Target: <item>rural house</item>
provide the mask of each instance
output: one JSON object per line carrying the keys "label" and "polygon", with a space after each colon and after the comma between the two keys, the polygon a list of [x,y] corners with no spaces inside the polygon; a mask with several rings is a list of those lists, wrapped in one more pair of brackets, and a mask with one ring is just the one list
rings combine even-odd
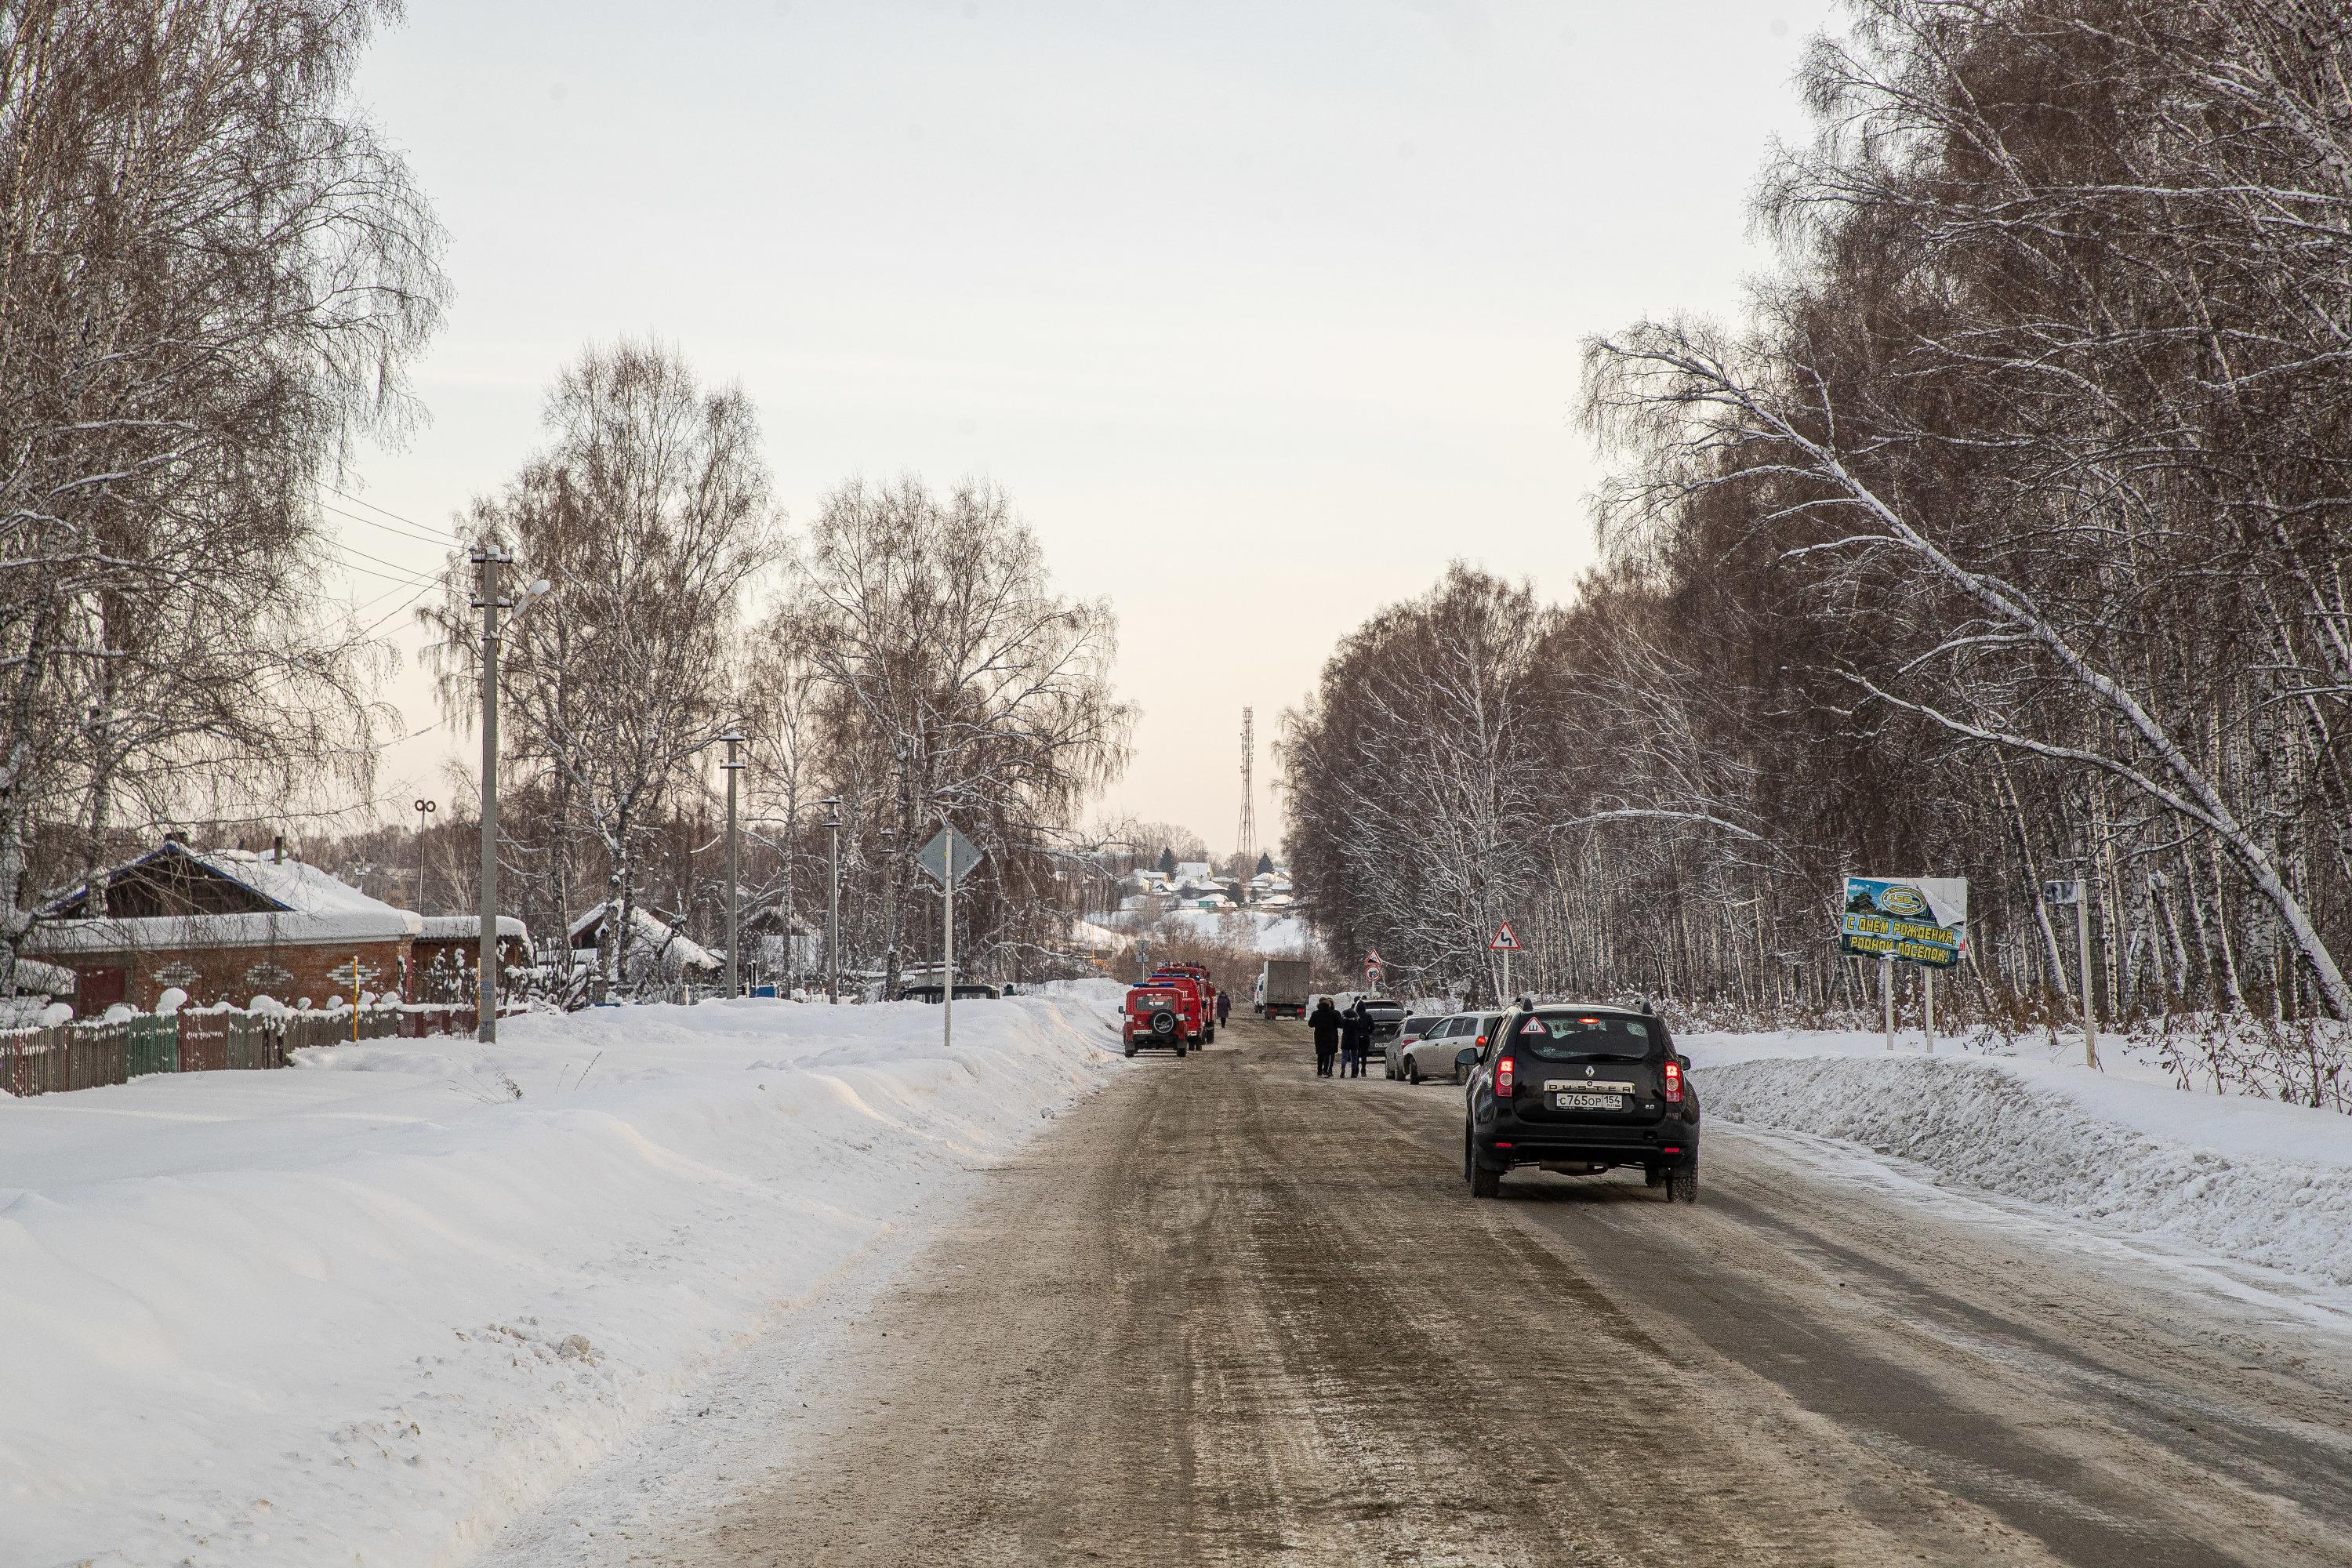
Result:
{"label": "rural house", "polygon": [[152,1010],[165,989],[180,988],[194,1002],[244,1004],[263,995],[289,1004],[404,989],[420,917],[371,897],[317,868],[272,851],[197,850],[173,837],[152,850],[50,900],[24,943],[23,952],[76,972],[76,1010],[87,1017],[119,1001]]}

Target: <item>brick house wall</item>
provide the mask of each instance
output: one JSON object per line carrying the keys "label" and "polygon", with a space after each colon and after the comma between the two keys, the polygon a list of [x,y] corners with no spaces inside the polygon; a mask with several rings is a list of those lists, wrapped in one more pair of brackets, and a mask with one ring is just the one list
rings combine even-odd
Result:
{"label": "brick house wall", "polygon": [[49,959],[77,972],[76,1012],[88,1017],[118,1001],[152,1011],[164,990],[178,986],[198,1005],[224,1001],[240,1006],[257,995],[268,995],[291,1006],[306,996],[320,1005],[337,994],[348,999],[354,994],[350,970],[356,954],[360,966],[359,989],[404,994],[411,952],[410,939],[403,937],[333,942],[210,946],[159,951],[58,953]]}

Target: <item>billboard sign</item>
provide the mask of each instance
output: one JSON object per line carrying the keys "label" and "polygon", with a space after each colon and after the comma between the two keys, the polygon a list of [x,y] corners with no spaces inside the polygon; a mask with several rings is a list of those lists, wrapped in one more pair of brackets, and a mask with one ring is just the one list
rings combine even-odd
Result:
{"label": "billboard sign", "polygon": [[1891,955],[1897,961],[1944,968],[1956,965],[1966,950],[1968,883],[1965,879],[1925,878],[1885,879],[1850,877],[1845,879],[1840,947],[1844,953],[1867,956]]}

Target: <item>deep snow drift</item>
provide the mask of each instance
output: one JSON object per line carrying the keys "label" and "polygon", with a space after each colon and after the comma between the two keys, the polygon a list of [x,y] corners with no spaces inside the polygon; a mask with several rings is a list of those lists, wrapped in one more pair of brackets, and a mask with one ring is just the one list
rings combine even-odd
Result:
{"label": "deep snow drift", "polygon": [[1763,1034],[1689,1034],[1677,1038],[1691,1058],[1707,1116],[1852,1142],[1922,1165],[1943,1184],[2047,1206],[2105,1230],[2272,1269],[2330,1287],[2352,1287],[2352,1118],[2329,1110],[2175,1088],[2158,1068],[2116,1054],[2103,1072],[2081,1065],[2079,1037],[2054,1059],[1962,1054],[1947,1038],[1941,1054],[1927,1056],[1916,1031],[1893,1053],[1877,1035],[1787,1031]]}
{"label": "deep snow drift", "polygon": [[940,1222],[974,1170],[1014,1150],[1054,1112],[1122,1067],[1109,1029],[1121,988],[1091,982],[1043,995],[957,1005],[952,1054],[940,1047],[940,1009],[917,1004],[835,1008],[758,1000],[512,1019],[492,1054],[467,1041],[385,1041],[306,1053],[298,1069],[166,1076],[0,1106],[0,1564],[417,1564],[461,1560],[516,1512],[615,1446],[717,1355],[779,1325],[881,1236]]}

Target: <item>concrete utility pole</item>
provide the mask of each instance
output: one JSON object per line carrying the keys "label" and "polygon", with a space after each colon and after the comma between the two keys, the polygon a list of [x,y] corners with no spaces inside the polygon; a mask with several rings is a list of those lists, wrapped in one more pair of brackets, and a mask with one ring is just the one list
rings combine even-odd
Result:
{"label": "concrete utility pole", "polygon": [[821,803],[828,809],[824,825],[829,836],[828,910],[826,949],[827,992],[829,1005],[838,1005],[838,933],[840,876],[839,869],[839,832],[843,825],[839,810],[840,797],[827,797]]}
{"label": "concrete utility pole", "polygon": [[512,561],[511,553],[487,544],[471,554],[470,559],[480,570],[480,584],[472,606],[482,610],[481,680],[482,723],[480,881],[479,895],[480,920],[478,984],[478,1040],[485,1044],[496,1043],[500,963],[498,926],[498,702],[499,613],[512,607],[512,601],[500,597],[499,569]]}
{"label": "concrete utility pole", "polygon": [[2085,1038],[2085,1065],[2095,1069],[2100,1067],[2097,1047],[2097,1024],[2095,1013],[2090,928],[2090,884],[2086,878],[2074,883],[2077,917],[2078,950],[2081,978],[2081,1008]]}
{"label": "concrete utility pole", "polygon": [[727,746],[727,758],[720,765],[726,775],[727,846],[726,858],[727,889],[726,900],[728,956],[724,995],[730,999],[741,996],[740,975],[740,919],[739,900],[740,878],[737,774],[746,764],[739,760],[739,748],[743,739],[740,734],[731,732],[722,737]]}
{"label": "concrete utility pole", "polygon": [[[884,1001],[898,997],[901,978],[898,942],[899,931],[896,895],[897,884],[901,869],[891,852],[898,830],[894,826],[885,826],[881,835],[884,845],[883,918],[885,946]],[[894,746],[894,778],[893,816],[898,822],[907,820],[907,757],[903,742]]]}
{"label": "concrete utility pole", "polygon": [[952,996],[954,985],[954,903],[956,875],[954,835],[950,825],[943,848],[945,875],[942,888],[943,919],[942,966],[943,970],[943,1048],[952,1047]]}
{"label": "concrete utility pole", "polygon": [[884,922],[886,942],[883,1001],[895,999],[898,989],[898,964],[895,921],[895,884],[898,870],[895,857],[895,844],[898,834],[895,827],[886,826],[877,832],[882,847]]}

